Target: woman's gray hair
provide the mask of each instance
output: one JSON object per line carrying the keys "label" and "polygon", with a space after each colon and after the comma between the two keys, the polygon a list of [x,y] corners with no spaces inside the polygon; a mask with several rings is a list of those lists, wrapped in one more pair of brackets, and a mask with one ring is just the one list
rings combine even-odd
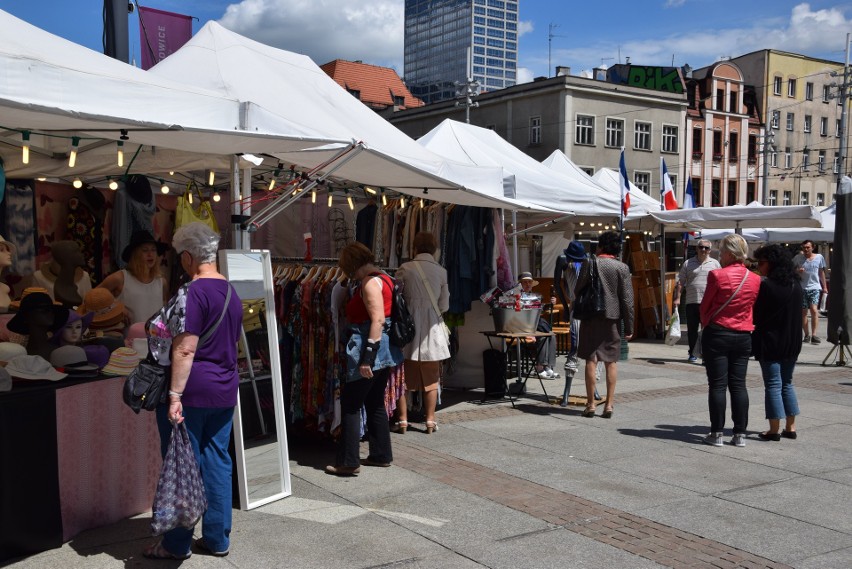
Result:
{"label": "woman's gray hair", "polygon": [[721,240],[719,248],[720,252],[725,251],[729,252],[737,261],[745,261],[748,256],[748,246],[746,241],[741,235],[735,234],[728,234]]}
{"label": "woman's gray hair", "polygon": [[212,230],[209,226],[200,222],[193,222],[179,228],[174,234],[172,241],[172,245],[178,254],[187,251],[198,263],[215,263],[219,243],[220,239],[220,235]]}

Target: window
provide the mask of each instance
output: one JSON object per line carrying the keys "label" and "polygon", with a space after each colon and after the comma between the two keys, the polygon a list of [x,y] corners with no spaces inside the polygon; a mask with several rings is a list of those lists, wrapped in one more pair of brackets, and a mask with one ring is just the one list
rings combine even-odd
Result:
{"label": "window", "polygon": [[715,110],[724,111],[725,93],[723,89],[716,89],[715,106]]}
{"label": "window", "polygon": [[836,120],[835,131],[835,136],[838,137],[840,136],[841,124],[841,120],[839,119]]}
{"label": "window", "polygon": [[721,202],[721,180],[713,179],[711,187],[711,206],[719,206],[723,205]]}
{"label": "window", "polygon": [[786,115],[786,130],[791,131],[794,129],[794,113],[788,112]]}
{"label": "window", "polygon": [[816,206],[819,207],[823,207],[825,204],[825,194],[823,193],[817,193],[816,196]]}
{"label": "window", "polygon": [[770,193],[768,205],[772,205],[772,206],[776,205],[777,201],[777,190],[771,190]]}
{"label": "window", "polygon": [[758,139],[757,135],[750,134],[748,140],[747,156],[749,164],[756,164],[757,160],[757,151]]}
{"label": "window", "polygon": [[796,79],[788,79],[788,83],[787,96],[793,98],[795,98],[796,94]]}
{"label": "window", "polygon": [[541,144],[541,116],[534,116],[529,118],[529,145],[536,145]]}
{"label": "window", "polygon": [[785,151],[784,164],[784,168],[788,168],[786,169],[792,168],[792,159],[791,148],[786,146]]}
{"label": "window", "polygon": [[809,101],[813,101],[814,91],[814,84],[811,82],[806,82],[805,91],[805,99]]}
{"label": "window", "polygon": [[727,205],[735,205],[737,202],[737,182],[733,180],[728,181],[727,198]]}
{"label": "window", "polygon": [[624,145],[624,121],[619,119],[606,119],[606,137],[605,146],[619,148]]}
{"label": "window", "polygon": [[594,145],[594,125],[595,117],[586,115],[577,115],[576,130],[575,143],[583,145]]}
{"label": "window", "polygon": [[804,192],[803,190],[800,195],[800,205],[809,205],[809,192]]}
{"label": "window", "polygon": [[833,169],[833,173],[836,173],[835,174],[839,172],[839,152],[834,152]]}
{"label": "window", "polygon": [[786,206],[791,205],[792,201],[792,192],[790,191],[784,191],[783,193],[783,197],[782,204],[780,205],[784,205]]}
{"label": "window", "polygon": [[693,206],[697,207],[701,205],[702,194],[701,189],[701,178],[692,178],[692,183],[693,195],[694,201]]}
{"label": "window", "polygon": [[822,87],[822,101],[827,104],[830,100],[831,89],[830,86],[826,85]]}
{"label": "window", "polygon": [[774,77],[773,88],[773,94],[776,95],[780,96],[781,95],[782,83],[782,78],[780,77]]}
{"label": "window", "polygon": [[360,100],[360,94],[361,96],[360,90],[351,89],[347,89],[348,92],[354,97]]}
{"label": "window", "polygon": [[825,171],[826,150],[820,150],[818,153],[818,169],[821,173]]}
{"label": "window", "polygon": [[693,129],[692,149],[693,159],[700,159],[702,154],[702,145],[703,131],[701,127]]}
{"label": "window", "polygon": [[754,182],[747,182],[746,200],[746,204],[750,204],[756,200],[756,186]]}
{"label": "window", "polygon": [[806,133],[810,133],[812,129],[812,116],[810,115],[805,115],[804,120],[804,132]]}
{"label": "window", "polygon": [[738,133],[732,131],[729,135],[728,152],[728,156],[729,162],[737,162],[739,154],[738,137]]}
{"label": "window", "polygon": [[828,119],[825,117],[821,117],[820,120],[820,136],[827,136],[828,123]]}
{"label": "window", "polygon": [[634,183],[640,190],[649,195],[650,195],[650,178],[651,174],[648,172],[640,172],[636,171],[634,175]]}
{"label": "window", "polygon": [[404,101],[404,96],[398,96],[394,95],[393,98],[393,105],[399,107],[404,106],[405,102]]}
{"label": "window", "polygon": [[717,162],[721,161],[723,156],[722,151],[722,132],[716,129],[713,133],[713,161]]}
{"label": "window", "polygon": [[803,152],[802,168],[805,172],[809,169],[810,163],[810,151],[806,149]]}
{"label": "window", "polygon": [[771,123],[771,128],[775,129],[779,129],[780,119],[780,111],[774,111],[772,112]]}
{"label": "window", "polygon": [[634,149],[651,150],[651,123],[637,121],[635,124],[635,128]]}
{"label": "window", "polygon": [[729,107],[728,111],[731,113],[738,113],[738,91],[731,91],[729,94]]}
{"label": "window", "polygon": [[774,167],[778,167],[778,154],[776,150],[773,150],[770,154],[770,166]]}
{"label": "window", "polygon": [[662,152],[674,153],[678,152],[678,126],[663,125],[662,136]]}
{"label": "window", "polygon": [[580,167],[580,170],[592,177],[594,174],[594,168],[592,167]]}

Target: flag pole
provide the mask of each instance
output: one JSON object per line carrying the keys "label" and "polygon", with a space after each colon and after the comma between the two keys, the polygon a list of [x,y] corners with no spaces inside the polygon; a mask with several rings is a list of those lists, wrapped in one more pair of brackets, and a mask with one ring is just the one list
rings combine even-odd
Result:
{"label": "flag pole", "polygon": [[[669,309],[666,300],[665,263],[665,227],[662,222],[659,225],[660,229],[659,238],[660,242],[659,249],[660,288],[661,323],[668,323],[668,315]],[[660,207],[661,211],[665,211],[664,199],[665,183],[663,178],[664,164],[664,160],[661,155],[660,160]],[[666,324],[662,324],[663,337],[665,338]]]}

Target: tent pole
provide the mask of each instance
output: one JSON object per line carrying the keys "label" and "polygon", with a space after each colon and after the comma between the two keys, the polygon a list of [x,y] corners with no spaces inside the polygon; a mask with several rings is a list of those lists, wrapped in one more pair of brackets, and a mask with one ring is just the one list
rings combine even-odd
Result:
{"label": "tent pole", "polygon": [[232,227],[232,234],[231,238],[232,246],[236,249],[242,249],[242,239],[239,224],[239,218],[242,214],[241,207],[241,203],[239,199],[240,189],[240,183],[238,159],[236,155],[231,155],[230,160],[231,181],[230,188],[231,190],[230,195]]}
{"label": "tent pole", "polygon": [[[517,232],[517,211],[512,209],[512,238],[514,270],[514,275],[517,280],[519,273],[519,252]],[[522,355],[521,350],[521,341],[516,341],[516,368],[518,373],[516,381],[521,382],[521,359]]]}
{"label": "tent pole", "polygon": [[[669,308],[666,302],[666,285],[665,278],[666,274],[665,259],[665,226],[660,222],[660,249],[659,254],[660,276],[661,286],[660,284],[661,316],[661,322],[666,323],[668,320],[669,314]],[[665,334],[665,323],[662,327],[663,334]]]}

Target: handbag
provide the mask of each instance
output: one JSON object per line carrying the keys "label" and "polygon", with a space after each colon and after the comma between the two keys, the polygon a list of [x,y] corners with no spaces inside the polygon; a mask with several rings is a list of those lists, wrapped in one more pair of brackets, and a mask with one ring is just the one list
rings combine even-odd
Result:
{"label": "handbag", "polygon": [[418,262],[414,262],[429,296],[433,308],[439,319],[441,329],[445,337],[448,346],[450,342],[450,332],[449,328],[443,320],[443,316],[439,309],[433,292],[425,276],[425,274]]}
{"label": "handbag", "polygon": [[572,309],[572,316],[580,321],[591,319],[605,313],[604,293],[603,292],[597,265],[597,257],[591,254],[588,261],[589,267],[589,280],[584,288],[578,292],[574,301]]}
{"label": "handbag", "polygon": [[[731,296],[712,314],[708,320],[708,326],[712,323],[713,319],[729,304],[741,289],[747,279],[749,272],[747,269],[742,280]],[[697,333],[696,345],[693,349],[693,354],[697,357],[703,357],[702,337],[703,327]]]}
{"label": "handbag", "polygon": [[182,195],[178,197],[175,215],[175,230],[192,222],[200,222],[208,226],[219,234],[219,229],[210,202],[202,198],[199,190],[198,195],[198,209],[194,208],[190,200],[190,196],[194,187],[197,188],[191,181],[187,186],[186,190]]}
{"label": "handbag", "polygon": [[152,535],[160,535],[176,527],[193,528],[205,512],[208,506],[205,489],[188,434],[184,423],[175,423],[173,427],[168,448],[165,454],[153,502],[151,526]]}
{"label": "handbag", "polygon": [[[163,366],[150,355],[142,361],[127,375],[122,394],[123,400],[137,415],[141,410],[154,411],[158,405],[166,401],[167,387],[170,377],[170,366]],[[217,328],[224,317],[230,302],[232,288],[229,284],[223,310],[215,324],[199,339],[198,347],[203,346]],[[151,321],[160,315],[155,313],[146,323],[146,330],[150,327]]]}

